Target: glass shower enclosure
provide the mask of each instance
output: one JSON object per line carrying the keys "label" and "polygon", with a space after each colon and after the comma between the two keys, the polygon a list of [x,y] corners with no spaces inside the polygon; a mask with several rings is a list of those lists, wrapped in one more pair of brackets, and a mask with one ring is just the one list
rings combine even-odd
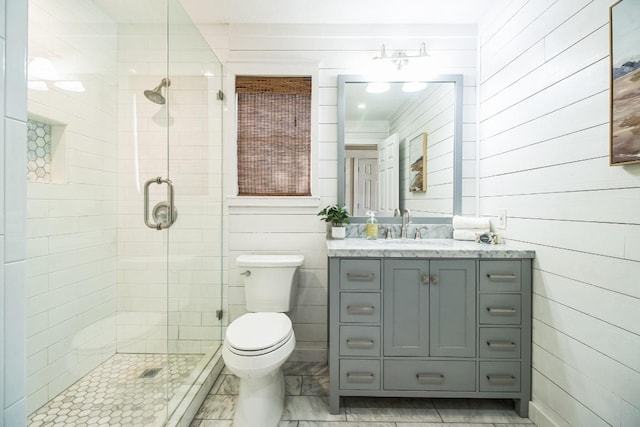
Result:
{"label": "glass shower enclosure", "polygon": [[162,425],[180,418],[175,409],[187,407],[222,341],[222,215],[222,66],[177,0],[29,0],[28,126],[27,203],[27,355],[27,384],[29,423],[35,426],[54,421],[68,426],[89,422],[128,425]]}

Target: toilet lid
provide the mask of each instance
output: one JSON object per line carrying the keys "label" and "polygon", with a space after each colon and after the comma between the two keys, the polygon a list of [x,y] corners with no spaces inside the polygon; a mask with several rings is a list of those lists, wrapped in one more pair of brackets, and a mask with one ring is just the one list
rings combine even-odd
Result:
{"label": "toilet lid", "polygon": [[247,313],[232,322],[228,327],[226,333],[226,339],[228,344],[235,349],[246,351],[257,351],[270,348],[289,338],[292,332],[292,325],[290,320],[284,313]]}

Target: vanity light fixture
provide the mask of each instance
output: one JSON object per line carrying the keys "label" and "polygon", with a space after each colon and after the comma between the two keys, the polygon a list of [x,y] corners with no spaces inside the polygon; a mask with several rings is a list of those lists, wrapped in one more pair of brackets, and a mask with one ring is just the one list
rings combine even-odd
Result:
{"label": "vanity light fixture", "polygon": [[390,87],[389,83],[385,82],[372,82],[367,85],[366,90],[369,93],[375,94],[387,92],[390,88]]}
{"label": "vanity light fixture", "polygon": [[414,55],[408,55],[405,51],[401,50],[396,51],[389,55],[387,54],[385,45],[383,43],[381,48],[380,55],[373,58],[375,60],[385,60],[389,61],[394,64],[397,70],[401,70],[404,66],[408,65],[410,60],[416,58],[428,57],[429,55],[426,49],[425,43],[422,43],[418,53]]}

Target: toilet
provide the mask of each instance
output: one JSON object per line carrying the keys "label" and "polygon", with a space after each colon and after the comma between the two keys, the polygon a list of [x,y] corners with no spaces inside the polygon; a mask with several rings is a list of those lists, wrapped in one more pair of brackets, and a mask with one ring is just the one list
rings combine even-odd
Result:
{"label": "toilet", "polygon": [[233,423],[233,427],[278,426],[284,406],[284,378],[281,367],[292,353],[296,343],[291,321],[285,313],[293,308],[296,294],[298,271],[304,260],[303,255],[241,255],[236,259],[237,265],[244,282],[247,313],[234,320],[227,328],[223,345],[222,354],[225,364],[231,372],[240,378],[239,394]]}

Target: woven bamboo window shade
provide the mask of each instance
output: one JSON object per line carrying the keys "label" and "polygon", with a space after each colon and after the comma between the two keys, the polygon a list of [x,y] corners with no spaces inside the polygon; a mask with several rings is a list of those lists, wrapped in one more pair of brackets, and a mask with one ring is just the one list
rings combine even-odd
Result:
{"label": "woven bamboo window shade", "polygon": [[311,122],[311,77],[276,77],[236,76],[237,107],[237,161],[239,196],[311,196],[310,184]]}

